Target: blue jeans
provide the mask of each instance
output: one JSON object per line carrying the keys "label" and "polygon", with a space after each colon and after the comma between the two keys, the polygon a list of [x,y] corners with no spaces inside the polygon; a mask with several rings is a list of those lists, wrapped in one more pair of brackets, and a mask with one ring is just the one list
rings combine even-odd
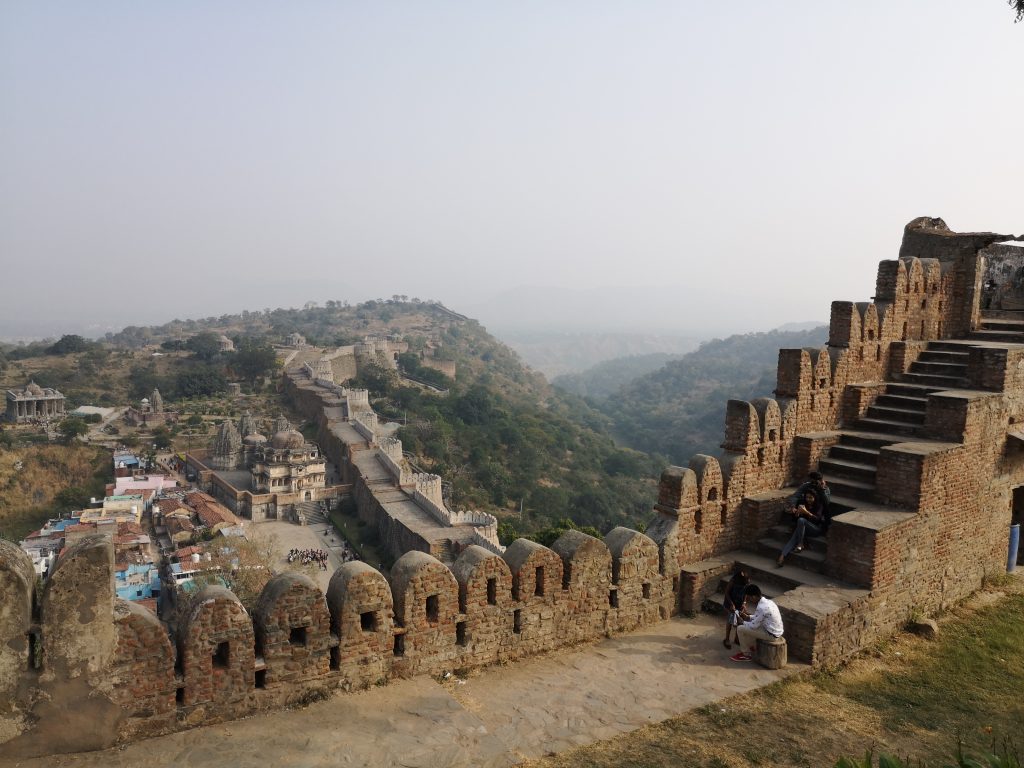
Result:
{"label": "blue jeans", "polygon": [[804,517],[798,519],[797,524],[791,537],[784,547],[781,553],[781,557],[785,557],[789,555],[797,545],[802,545],[806,535],[816,536],[820,536],[824,534],[824,530],[822,526],[811,521]]}

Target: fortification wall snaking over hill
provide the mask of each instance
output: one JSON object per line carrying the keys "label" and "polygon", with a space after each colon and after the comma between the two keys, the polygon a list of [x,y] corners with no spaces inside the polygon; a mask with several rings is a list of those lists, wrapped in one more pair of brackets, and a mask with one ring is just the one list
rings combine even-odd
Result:
{"label": "fortification wall snaking over hill", "polygon": [[[360,393],[301,374],[285,376],[295,404],[320,426],[320,445],[352,486],[360,515],[402,552],[388,579],[365,563],[347,563],[333,574],[326,596],[306,577],[281,573],[268,582],[252,615],[224,588],[206,587],[173,638],[151,612],[115,598],[110,543],[87,538],[65,552],[40,595],[26,553],[0,541],[0,744],[12,756],[87,749],[277,707],[339,689],[350,690],[400,677],[501,662],[642,627],[700,606],[738,562],[771,590],[784,615],[790,656],[816,664],[835,663],[899,626],[913,611],[932,612],[963,598],[1005,565],[1009,522],[1024,515],[1024,445],[1024,317],[992,313],[992,303],[1024,307],[1024,285],[993,284],[992,275],[1017,276],[999,260],[1021,258],[998,245],[1007,235],[950,233],[941,220],[919,219],[908,225],[899,259],[881,263],[873,303],[834,302],[828,348],[780,351],[775,398],[728,402],[721,458],[702,454],[663,473],[648,535],[618,527],[601,540],[570,530],[550,548],[520,538],[501,553],[472,543],[491,544],[486,516],[444,509],[439,478],[411,473],[397,440],[369,437],[351,418],[368,409]],[[761,552],[796,481],[813,469],[828,470],[838,516],[808,569],[773,569]],[[461,525],[471,533],[453,553],[435,528],[440,522],[444,537]]]}

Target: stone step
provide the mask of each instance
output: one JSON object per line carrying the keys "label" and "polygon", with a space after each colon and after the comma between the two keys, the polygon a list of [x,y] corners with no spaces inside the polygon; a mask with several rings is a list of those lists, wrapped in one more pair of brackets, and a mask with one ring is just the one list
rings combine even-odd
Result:
{"label": "stone step", "polygon": [[904,441],[905,437],[884,432],[867,430],[862,431],[854,430],[844,430],[840,435],[840,441],[839,445],[877,450],[885,446]]}
{"label": "stone step", "polygon": [[[877,468],[875,464],[863,463],[833,456],[834,447],[826,457],[819,461],[819,471],[831,475],[860,482],[875,483]],[[875,454],[876,459],[879,454]]]}
{"label": "stone step", "polygon": [[983,314],[981,320],[980,328],[986,330],[994,330],[1018,332],[1024,332],[1024,319],[997,318]]}
{"label": "stone step", "polygon": [[1024,323],[1024,311],[1018,310],[1004,310],[986,309],[981,311],[981,317],[982,321],[997,320],[1010,320]]}
{"label": "stone step", "polygon": [[[797,567],[811,572],[822,573],[824,567],[826,556],[824,552],[812,550],[806,547],[811,542],[811,537],[805,537],[805,549],[799,552],[793,551],[786,558],[784,562],[788,565]],[[782,549],[788,541],[789,535],[784,538],[769,537],[758,539],[756,553],[767,558],[776,559],[781,553]]]}
{"label": "stone step", "polygon": [[[781,541],[780,548],[790,537],[795,526],[795,522],[784,522],[776,525],[768,529],[764,534],[764,538]],[[813,537],[807,536],[805,542],[805,548],[822,554],[827,553],[827,541],[825,537]]]}
{"label": "stone step", "polygon": [[969,352],[958,350],[954,351],[950,350],[933,350],[929,348],[918,356],[918,361],[922,362],[951,364],[960,365],[967,365],[969,358]]}
{"label": "stone step", "polygon": [[777,590],[776,595],[803,586],[817,587],[832,586],[848,586],[819,572],[798,567],[787,562],[782,568],[776,567],[777,549],[773,556],[767,556],[741,549],[728,555],[746,569],[751,582],[757,584],[764,590],[764,584],[770,584]]}
{"label": "stone step", "polygon": [[867,466],[876,467],[880,453],[879,449],[867,447],[838,444],[830,448],[828,454],[829,459],[839,459],[852,461]]}
{"label": "stone step", "polygon": [[830,505],[833,516],[865,506],[866,502],[864,499],[854,498],[833,492],[831,496],[831,503]]}
{"label": "stone step", "polygon": [[972,342],[968,340],[944,340],[940,341],[930,341],[927,346],[927,350],[934,351],[949,351],[954,352],[969,353],[969,349],[974,346]]}
{"label": "stone step", "polygon": [[990,342],[1011,343],[1024,343],[1024,332],[1018,333],[1001,330],[983,330],[972,331],[967,337],[973,340]]}
{"label": "stone step", "polygon": [[925,418],[925,411],[908,409],[876,404],[871,406],[867,410],[867,414],[868,418],[897,422],[915,425],[920,425],[924,424]]}
{"label": "stone step", "polygon": [[966,382],[963,378],[951,376],[927,374],[912,371],[899,375],[899,382],[901,383],[925,385],[948,389],[966,388]]}
{"label": "stone step", "polygon": [[889,443],[905,441],[906,437],[913,437],[919,434],[920,426],[903,422],[867,417],[859,420],[856,425],[859,430],[890,434]]}
{"label": "stone step", "polygon": [[926,400],[929,395],[937,392],[944,391],[944,388],[905,382],[886,382],[885,394],[918,398]]}
{"label": "stone step", "polygon": [[888,407],[911,411],[919,412],[923,415],[927,406],[927,398],[900,394],[883,394],[878,397],[875,402],[875,406]]}
{"label": "stone step", "polygon": [[935,362],[918,359],[911,364],[910,369],[911,373],[917,373],[935,376],[947,376],[957,378],[964,378],[967,374],[967,367],[966,362],[959,363]]}
{"label": "stone step", "polygon": [[874,483],[851,479],[821,472],[824,478],[835,495],[865,501],[872,501],[875,495],[876,487]]}

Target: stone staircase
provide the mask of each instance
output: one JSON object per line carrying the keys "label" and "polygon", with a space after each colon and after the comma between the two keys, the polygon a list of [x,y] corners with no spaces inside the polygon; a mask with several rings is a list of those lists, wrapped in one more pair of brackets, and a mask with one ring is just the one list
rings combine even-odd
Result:
{"label": "stone staircase", "polygon": [[[961,389],[967,386],[968,341],[932,341],[905,374],[890,382],[862,418],[839,433],[839,441],[820,459],[818,467],[831,489],[833,515],[857,510],[885,516],[903,517],[908,513],[878,504],[876,477],[881,448],[910,440],[927,440],[922,436],[929,394],[952,389]],[[781,568],[776,566],[776,558],[792,533],[793,524],[786,520],[767,530],[758,540],[754,551],[738,550],[727,554],[724,559],[745,567],[752,583],[758,584],[766,595],[774,598],[789,593],[803,595],[800,605],[813,594],[839,595],[839,601],[865,593],[870,585],[844,584],[825,575],[828,550],[827,538],[806,537],[804,551],[792,553]],[[719,598],[723,595],[729,576],[725,574],[717,585]],[[1019,321],[1020,342],[1024,343],[1024,321]],[[803,614],[791,605],[790,618]],[[797,652],[808,652],[802,647]]]}
{"label": "stone staircase", "polygon": [[1024,312],[1000,311],[983,311],[979,329],[969,334],[968,338],[972,340],[1005,343],[1024,343]]}
{"label": "stone staircase", "polygon": [[301,524],[309,525],[324,524],[329,524],[329,520],[321,511],[319,502],[313,501],[306,501],[294,504],[294,510],[296,518]]}
{"label": "stone staircase", "polygon": [[877,465],[881,447],[913,439],[921,439],[929,394],[966,387],[968,352],[963,342],[937,341],[929,343],[925,351],[897,381],[887,382],[883,392],[852,429],[841,430],[839,443],[829,449],[819,463],[819,469],[832,490],[833,504],[844,510],[856,508],[862,502],[873,502],[875,498]]}
{"label": "stone staircase", "polygon": [[447,539],[441,539],[433,542],[433,556],[440,561],[446,564],[452,564],[455,559],[451,540]]}

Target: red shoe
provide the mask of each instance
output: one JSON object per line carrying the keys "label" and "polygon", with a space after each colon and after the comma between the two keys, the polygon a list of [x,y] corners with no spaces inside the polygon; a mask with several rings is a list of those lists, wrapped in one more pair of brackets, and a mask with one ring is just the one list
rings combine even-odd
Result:
{"label": "red shoe", "polygon": [[741,651],[731,656],[730,659],[737,662],[748,661],[752,660],[752,655],[748,653]]}

